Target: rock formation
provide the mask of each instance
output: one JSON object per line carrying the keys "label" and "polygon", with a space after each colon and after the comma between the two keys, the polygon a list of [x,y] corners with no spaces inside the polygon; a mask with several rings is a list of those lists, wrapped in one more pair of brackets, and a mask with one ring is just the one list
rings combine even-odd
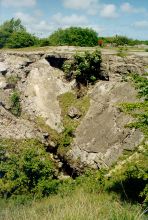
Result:
{"label": "rock formation", "polygon": [[[61,67],[65,59],[72,59],[75,48],[66,48],[66,51],[61,47],[50,51],[26,52],[8,51],[0,52],[0,138],[31,138],[46,139],[45,132],[37,125],[36,121],[39,117],[43,119],[46,125],[60,133],[63,129],[61,110],[58,99],[58,96],[67,92],[72,91],[75,86],[75,81],[68,82],[64,79]],[[108,77],[110,81],[98,81],[95,85],[90,87],[87,94],[90,98],[90,107],[86,115],[82,118],[78,109],[73,105],[69,111],[70,118],[80,118],[80,123],[75,132],[75,136],[70,148],[68,148],[65,158],[73,169],[80,171],[86,166],[97,168],[111,165],[122,153],[124,149],[132,149],[142,141],[144,135],[138,130],[126,128],[124,126],[132,120],[129,116],[124,114],[119,108],[119,104],[125,102],[136,102],[137,93],[132,85],[128,82],[124,81],[124,77],[128,73],[135,72],[141,74],[147,69],[148,61],[148,57],[144,57],[136,55],[131,55],[123,58],[115,55],[103,54],[101,68],[102,74]],[[19,91],[22,111],[20,117],[15,117],[10,111],[11,107],[10,98],[14,90]]]}

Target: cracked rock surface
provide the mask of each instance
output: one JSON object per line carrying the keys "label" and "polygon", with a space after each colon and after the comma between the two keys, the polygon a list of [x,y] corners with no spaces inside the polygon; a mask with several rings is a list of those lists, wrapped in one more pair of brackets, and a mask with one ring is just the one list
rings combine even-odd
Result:
{"label": "cracked rock surface", "polygon": [[133,120],[129,116],[119,110],[119,104],[125,102],[136,102],[136,96],[137,94],[134,88],[127,82],[120,82],[112,81],[110,82],[98,82],[95,86],[90,93],[91,103],[90,107],[86,115],[76,130],[75,137],[72,148],[68,153],[68,157],[73,158],[73,162],[74,161],[78,160],[85,165],[89,165],[95,168],[103,166],[110,166],[122,153],[124,149],[132,149],[136,146],[141,142],[143,138],[143,134],[138,130],[133,129],[125,128],[125,125]]}

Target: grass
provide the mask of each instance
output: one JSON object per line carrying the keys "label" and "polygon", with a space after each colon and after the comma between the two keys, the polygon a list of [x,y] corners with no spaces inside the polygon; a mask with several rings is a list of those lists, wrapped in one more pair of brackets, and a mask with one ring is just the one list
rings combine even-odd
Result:
{"label": "grass", "polygon": [[[62,121],[63,125],[65,129],[64,130],[59,136],[58,144],[59,142],[58,150],[58,154],[64,156],[67,151],[67,147],[69,147],[73,139],[73,135],[75,130],[84,116],[88,110],[89,109],[90,101],[88,96],[84,96],[78,99],[76,96],[76,94],[71,92],[68,92],[58,97],[61,109]],[[70,107],[76,107],[81,114],[81,117],[77,119],[73,119],[68,116],[68,111]]]}
{"label": "grass", "polygon": [[142,212],[141,206],[137,204],[133,205],[129,203],[122,202],[116,194],[98,193],[88,193],[81,189],[78,189],[70,194],[62,196],[58,195],[55,195],[48,198],[43,199],[39,201],[34,201],[25,205],[18,205],[14,203],[10,202],[8,203],[0,200],[0,220],[41,220],[39,219],[45,220],[49,219],[54,220],[145,220],[147,219]]}
{"label": "grass", "polygon": [[62,112],[63,124],[65,128],[68,127],[73,127],[75,129],[78,125],[80,121],[81,120],[76,120],[72,119],[67,115],[68,111],[68,109],[72,106],[76,107],[76,108],[81,112],[82,116],[80,119],[85,115],[88,110],[88,109],[90,105],[90,101],[88,96],[84,96],[78,99],[75,94],[71,92],[68,92],[64,94],[60,96],[59,95],[59,100],[60,106],[62,110]]}
{"label": "grass", "polygon": [[45,119],[43,117],[39,116],[37,118],[36,116],[35,122],[38,127],[42,130],[42,132],[48,133],[50,136],[51,140],[55,141],[56,142],[57,142],[59,134],[58,136],[58,134],[55,130],[51,128],[45,123]]}

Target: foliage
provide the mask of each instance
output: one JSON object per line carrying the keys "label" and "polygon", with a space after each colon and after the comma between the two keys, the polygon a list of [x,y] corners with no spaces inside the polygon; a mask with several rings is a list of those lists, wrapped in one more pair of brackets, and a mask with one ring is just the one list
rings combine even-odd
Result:
{"label": "foliage", "polygon": [[75,78],[77,82],[82,84],[86,84],[89,82],[94,82],[98,79],[102,77],[100,72],[101,58],[101,52],[98,50],[95,51],[91,53],[87,51],[83,54],[78,53],[74,55],[74,59],[73,60],[69,60],[64,62],[63,69],[65,73],[66,78],[70,80],[71,79]]}
{"label": "foliage", "polygon": [[44,47],[45,46],[49,46],[50,44],[49,39],[47,38],[41,38],[39,41],[39,46]]}
{"label": "foliage", "polygon": [[129,44],[130,39],[128,37],[124,36],[116,35],[113,40],[113,43],[117,44],[115,45],[117,46],[121,45],[121,46]]}
{"label": "foliage", "polygon": [[11,110],[10,108],[11,113],[15,115],[16,116],[20,116],[21,112],[20,96],[19,92],[15,90],[11,95],[10,99],[11,103]]}
{"label": "foliage", "polygon": [[20,48],[27,47],[35,45],[37,41],[36,37],[35,37],[29,33],[28,33],[24,31],[20,31],[16,32],[13,32],[9,38],[5,46],[9,48]]}
{"label": "foliage", "polygon": [[134,153],[131,157],[132,158],[126,160],[126,161],[123,165],[118,167],[114,170],[112,172],[107,182],[106,180],[106,185],[107,189],[110,189],[120,193],[122,197],[123,198],[127,200],[142,202],[144,201],[146,206],[147,203],[148,205],[148,196],[147,192],[148,182],[148,168],[147,164],[148,152],[148,145],[144,145],[142,150],[139,149],[138,153]]}
{"label": "foliage", "polygon": [[122,110],[126,112],[131,114],[135,119],[136,120],[128,125],[129,127],[133,127],[141,129],[145,135],[146,138],[148,138],[148,81],[146,77],[147,76],[141,76],[137,74],[133,74],[132,76],[131,74],[131,78],[134,83],[135,86],[138,90],[139,98],[143,99],[142,100],[141,102],[135,103],[125,103],[121,105]]}
{"label": "foliage", "polygon": [[0,27],[0,48],[4,47],[4,45],[5,47],[7,43],[12,34],[16,32],[25,32],[26,30],[22,24],[21,25],[21,20],[19,19],[15,19],[13,18],[9,20],[4,22]]}
{"label": "foliage", "polygon": [[5,139],[7,140],[0,140],[0,177],[1,175],[0,184],[1,186],[0,191],[0,195],[7,198],[7,197],[24,194],[23,195],[31,194],[35,195],[39,197],[47,195],[51,193],[55,193],[57,188],[58,182],[55,178],[55,169],[53,164],[51,161],[50,156],[46,153],[44,148],[42,144],[41,144],[36,140],[31,140],[33,139],[21,141],[14,140]]}
{"label": "foliage", "polygon": [[117,35],[116,36],[110,37],[101,37],[98,39],[102,39],[105,45],[106,44],[111,44],[117,46],[125,46],[123,45],[133,46],[143,44],[147,45],[148,43],[148,41],[140,40],[129,38],[127,36]]}
{"label": "foliage", "polygon": [[4,22],[0,27],[0,30],[5,31],[9,33],[11,33],[21,31],[25,31],[25,29],[23,25],[21,24],[21,20],[19,19],[15,19],[13,18],[9,20]]}
{"label": "foliage", "polygon": [[7,41],[10,36],[10,34],[4,30],[3,32],[0,28],[0,48],[2,48],[6,45]]}
{"label": "foliage", "polygon": [[59,29],[49,36],[49,41],[52,46],[57,46],[61,45],[61,46],[65,45],[74,46],[97,46],[98,41],[98,37],[96,32],[92,29],[87,28],[76,27],[72,27],[64,29]]}

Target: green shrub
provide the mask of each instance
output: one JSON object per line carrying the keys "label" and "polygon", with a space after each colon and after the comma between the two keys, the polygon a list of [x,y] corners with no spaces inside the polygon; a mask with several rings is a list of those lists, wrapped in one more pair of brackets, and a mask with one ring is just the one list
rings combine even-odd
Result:
{"label": "green shrub", "polygon": [[95,51],[91,53],[90,52],[86,52],[83,54],[76,54],[74,55],[74,59],[72,60],[65,61],[64,66],[63,64],[63,69],[65,73],[66,78],[70,80],[74,78],[75,78],[78,83],[85,84],[85,85],[90,82],[94,82],[98,79],[102,77],[101,74],[100,68],[101,62],[101,52],[98,50]]}
{"label": "green shrub", "polygon": [[9,38],[7,43],[6,46],[6,47],[11,48],[18,48],[29,47],[35,45],[37,42],[37,38],[32,35],[31,34],[26,32],[27,31],[21,31],[17,32],[13,32]]}
{"label": "green shrub", "polygon": [[20,116],[21,114],[21,109],[20,100],[20,96],[19,92],[15,91],[11,94],[10,101],[11,99],[11,110],[10,108],[11,113],[15,115],[16,116]]}
{"label": "green shrub", "polygon": [[39,46],[44,47],[45,46],[49,46],[50,44],[49,39],[47,38],[41,38],[39,41]]}
{"label": "green shrub", "polygon": [[36,140],[14,141],[6,139],[7,140],[0,140],[0,157],[1,161],[0,166],[0,196],[3,197],[9,197],[17,195],[26,195],[31,194],[40,197],[48,195],[57,191],[58,181],[56,178],[56,171],[54,165],[51,160],[50,156],[46,153],[43,145]]}
{"label": "green shrub", "polygon": [[93,30],[88,28],[74,27],[69,27],[71,28],[61,29],[60,29],[56,31],[52,34],[50,35],[49,40],[49,41],[52,46],[56,46],[61,45],[61,46],[65,45],[74,46],[97,46],[98,42],[98,38],[97,33]]}

